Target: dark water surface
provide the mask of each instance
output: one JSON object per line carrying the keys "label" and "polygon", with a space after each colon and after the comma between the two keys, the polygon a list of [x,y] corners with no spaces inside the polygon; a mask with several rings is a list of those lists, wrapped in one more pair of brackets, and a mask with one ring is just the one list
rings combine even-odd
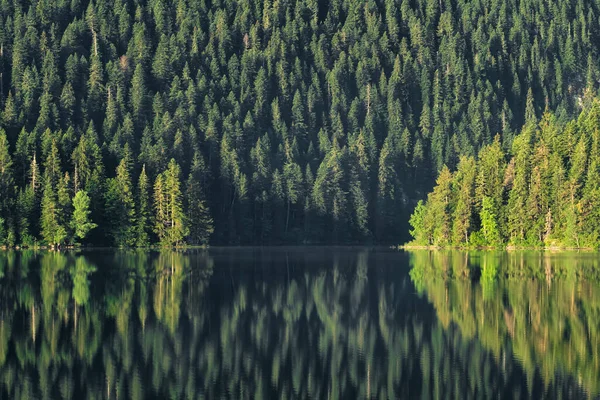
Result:
{"label": "dark water surface", "polygon": [[79,399],[314,398],[318,399],[391,398],[597,398],[600,392],[600,258],[597,253],[500,253],[423,251],[409,253],[384,249],[328,248],[224,249],[158,253],[102,251],[55,253],[0,252],[0,399]]}

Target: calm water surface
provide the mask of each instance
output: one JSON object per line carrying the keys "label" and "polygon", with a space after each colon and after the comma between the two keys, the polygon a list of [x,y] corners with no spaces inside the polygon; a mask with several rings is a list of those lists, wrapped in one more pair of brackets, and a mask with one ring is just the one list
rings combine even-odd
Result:
{"label": "calm water surface", "polygon": [[597,398],[600,392],[600,257],[596,254],[501,253],[422,251],[409,253],[383,249],[317,248],[219,249],[159,253],[95,251],[75,253],[17,252],[0,253],[0,399],[103,399],[290,398],[344,399],[365,398]]}

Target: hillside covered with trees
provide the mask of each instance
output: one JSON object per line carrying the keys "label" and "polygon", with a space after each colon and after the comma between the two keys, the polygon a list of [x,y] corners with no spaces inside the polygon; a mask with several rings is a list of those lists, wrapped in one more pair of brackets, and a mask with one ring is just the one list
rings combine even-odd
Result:
{"label": "hillside covered with trees", "polygon": [[[563,166],[564,186],[573,181],[572,199],[538,196],[539,216],[519,220],[526,226],[509,229],[497,209],[498,241],[547,241],[546,217],[548,209],[579,213],[577,217],[551,214],[551,226],[582,229],[580,222],[588,209],[579,207],[580,195],[586,194],[584,167],[576,178],[567,152],[578,149],[592,160],[591,139],[580,139],[579,129],[553,131],[560,145],[536,139],[534,123],[547,108],[556,116],[544,124],[554,126],[579,114],[583,105],[598,92],[600,35],[599,0],[568,1],[428,0],[251,0],[246,2],[193,0],[164,1],[114,0],[0,0],[0,243],[7,245],[57,244],[78,242],[122,246],[192,243],[238,244],[400,242],[407,232],[407,220],[417,200],[430,190],[440,169],[442,181],[450,175],[443,167],[463,169],[477,157],[498,157],[512,149],[516,150],[511,193],[530,179],[546,179],[538,151],[548,151],[549,161]],[[434,242],[466,239],[479,224],[475,215],[469,227],[435,236]],[[504,190],[481,195],[500,204]],[[509,207],[531,201],[515,195]],[[514,135],[526,123],[525,134],[513,144]],[[486,205],[474,202],[473,211]]]}
{"label": "hillside covered with trees", "polygon": [[514,140],[510,151],[504,152],[498,140],[482,149],[477,159],[471,156],[462,156],[454,174],[445,166],[440,173],[433,191],[428,195],[426,203],[419,202],[410,220],[415,245],[456,246],[484,246],[551,247],[596,248],[600,246],[600,139],[600,100],[593,100],[576,120],[561,124],[551,113],[546,113],[538,124],[534,121],[527,123],[520,134]]}

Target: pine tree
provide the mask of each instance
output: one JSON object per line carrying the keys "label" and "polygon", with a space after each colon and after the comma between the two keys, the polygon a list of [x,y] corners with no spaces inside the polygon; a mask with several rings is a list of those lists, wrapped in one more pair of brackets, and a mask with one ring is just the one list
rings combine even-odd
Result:
{"label": "pine tree", "polygon": [[360,239],[364,240],[366,238],[370,236],[369,223],[369,204],[361,183],[360,179],[358,178],[358,174],[354,173],[350,179],[350,187],[349,191],[352,199],[353,211],[353,222]]}
{"label": "pine tree", "polygon": [[41,177],[38,165],[36,160],[36,156],[34,152],[34,154],[32,160],[30,164],[29,175],[29,184],[32,190],[35,192],[38,190],[41,185]]}
{"label": "pine tree", "polygon": [[61,162],[58,148],[57,144],[56,139],[52,139],[52,144],[44,165],[44,173],[45,179],[49,180],[54,187],[58,182],[61,177]]}
{"label": "pine tree", "polygon": [[588,167],[585,186],[582,191],[582,197],[579,204],[579,210],[581,210],[581,219],[583,223],[581,228],[583,237],[581,246],[586,247],[598,247],[600,238],[600,228],[597,223],[600,217],[600,172],[598,164],[599,160],[597,158],[592,159]]}
{"label": "pine tree", "polygon": [[428,228],[426,224],[426,220],[428,211],[425,203],[421,200],[419,200],[410,218],[409,223],[413,229],[408,232],[414,239],[413,244],[421,246],[427,246],[433,243],[432,232]]}
{"label": "pine tree", "polygon": [[116,169],[116,177],[110,180],[106,196],[106,209],[112,222],[110,234],[116,246],[135,246],[136,242],[136,223],[135,204],[133,196],[133,186],[130,175],[130,170],[132,162],[128,146],[125,146],[125,156],[120,162]]}
{"label": "pine tree", "polygon": [[92,117],[93,121],[99,123],[102,121],[100,117],[104,108],[103,98],[105,94],[103,86],[104,78],[104,72],[100,54],[98,50],[98,42],[97,37],[95,34],[93,39],[94,45],[94,49],[90,61],[89,72],[87,84],[87,97],[86,106],[88,114]]}
{"label": "pine tree", "polygon": [[142,126],[145,121],[146,116],[145,116],[147,100],[147,96],[143,66],[143,64],[139,63],[136,66],[132,81],[132,86],[130,96],[133,111],[133,115],[138,126]]}
{"label": "pine tree", "polygon": [[485,240],[485,245],[495,247],[501,245],[501,239],[497,221],[496,211],[497,207],[494,203],[494,201],[491,197],[485,196],[482,200],[482,206],[480,214],[481,224],[481,230],[483,237]]}
{"label": "pine tree", "polygon": [[97,227],[97,224],[91,222],[89,214],[90,214],[90,199],[85,191],[78,191],[73,199],[73,216],[70,225],[74,232],[75,237],[81,240],[85,239],[89,231]]}
{"label": "pine tree", "polygon": [[150,189],[149,182],[146,172],[145,166],[144,164],[138,180],[137,197],[138,199],[136,212],[137,216],[136,233],[136,247],[147,247],[150,243],[150,234],[152,230],[151,225],[151,205],[149,197],[149,193]]}
{"label": "pine tree", "polygon": [[171,159],[167,169],[157,178],[154,191],[156,215],[156,232],[163,246],[168,246],[168,247],[181,245],[189,232],[185,215],[183,211],[182,195],[180,186],[180,168],[173,158]]}
{"label": "pine tree", "polygon": [[60,224],[61,211],[58,202],[57,195],[50,176],[49,174],[45,179],[44,191],[41,206],[41,215],[40,219],[41,227],[41,233],[43,238],[51,247],[60,246],[67,237],[67,232],[65,227]]}
{"label": "pine tree", "polygon": [[0,128],[0,190],[2,190],[2,193],[8,193],[7,191],[11,188],[13,180],[12,173],[12,161],[9,150],[9,145],[6,134],[4,130]]}
{"label": "pine tree", "polygon": [[202,167],[201,156],[197,155],[186,183],[185,196],[185,203],[187,212],[186,217],[189,224],[189,236],[191,244],[207,244],[211,235],[214,231],[213,222],[208,206],[206,202],[203,188],[201,182]]}
{"label": "pine tree", "polygon": [[399,189],[400,186],[396,168],[398,157],[395,144],[392,137],[388,136],[384,143],[379,156],[379,165],[377,179],[377,192],[376,205],[377,209],[376,232],[377,237],[381,240],[391,235],[390,234],[398,224],[398,212],[402,205],[402,198]]}
{"label": "pine tree", "polygon": [[313,200],[318,211],[322,213],[331,215],[333,225],[330,240],[337,243],[347,232],[344,231],[347,220],[347,201],[346,182],[347,178],[344,167],[345,155],[345,149],[341,149],[335,139],[330,151],[319,167],[313,188]]}
{"label": "pine tree", "polygon": [[469,234],[471,230],[472,216],[475,197],[474,188],[475,188],[476,166],[474,157],[468,157],[462,156],[457,171],[454,175],[454,180],[453,184],[456,192],[456,203],[453,214],[453,227],[452,240],[453,244],[458,245],[469,244]]}
{"label": "pine tree", "polygon": [[530,169],[530,159],[531,155],[530,142],[530,131],[526,131],[514,140],[513,147],[513,152],[515,155],[515,166],[514,179],[507,206],[508,214],[508,231],[511,243],[518,245],[525,245],[526,234],[529,227],[527,212],[527,201],[529,185]]}
{"label": "pine tree", "polygon": [[436,181],[436,186],[434,190],[428,198],[429,208],[427,217],[432,219],[429,223],[433,225],[433,245],[444,246],[450,244],[451,229],[450,210],[453,208],[451,203],[452,197],[451,191],[452,175],[447,167],[443,166],[441,171]]}
{"label": "pine tree", "polygon": [[56,189],[58,206],[60,211],[58,217],[59,224],[64,227],[67,233],[67,238],[70,240],[73,236],[70,230],[70,222],[72,214],[72,197],[70,183],[70,178],[68,172],[66,172],[63,178],[59,179]]}
{"label": "pine tree", "polygon": [[12,161],[9,150],[9,145],[5,131],[0,128],[0,193],[2,193],[0,200],[0,217],[7,215],[13,193],[13,186]]}
{"label": "pine tree", "polygon": [[568,204],[565,213],[565,222],[564,241],[565,245],[572,247],[580,247],[581,223],[581,211],[579,207],[579,201],[581,194],[581,188],[583,185],[587,160],[586,137],[582,136],[574,149],[571,161],[571,167],[569,173],[567,187]]}
{"label": "pine tree", "polygon": [[289,229],[290,217],[290,211],[293,205],[296,205],[303,194],[302,191],[303,176],[299,165],[294,162],[287,162],[283,169],[283,175],[285,183],[285,196],[287,200],[286,209],[286,213],[285,232],[287,233]]}
{"label": "pine tree", "polygon": [[154,231],[158,237],[161,243],[165,241],[167,236],[167,229],[170,223],[168,219],[166,200],[166,194],[163,174],[161,173],[156,178],[153,190],[154,194],[155,224]]}

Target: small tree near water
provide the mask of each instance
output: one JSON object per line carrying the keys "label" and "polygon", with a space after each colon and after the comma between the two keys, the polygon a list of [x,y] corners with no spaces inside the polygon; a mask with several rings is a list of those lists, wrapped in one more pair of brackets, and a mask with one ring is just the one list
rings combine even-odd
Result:
{"label": "small tree near water", "polygon": [[74,209],[71,224],[71,228],[73,229],[75,238],[83,240],[91,230],[97,227],[97,225],[91,221],[89,216],[90,212],[90,198],[86,191],[78,191],[73,199],[73,207]]}

